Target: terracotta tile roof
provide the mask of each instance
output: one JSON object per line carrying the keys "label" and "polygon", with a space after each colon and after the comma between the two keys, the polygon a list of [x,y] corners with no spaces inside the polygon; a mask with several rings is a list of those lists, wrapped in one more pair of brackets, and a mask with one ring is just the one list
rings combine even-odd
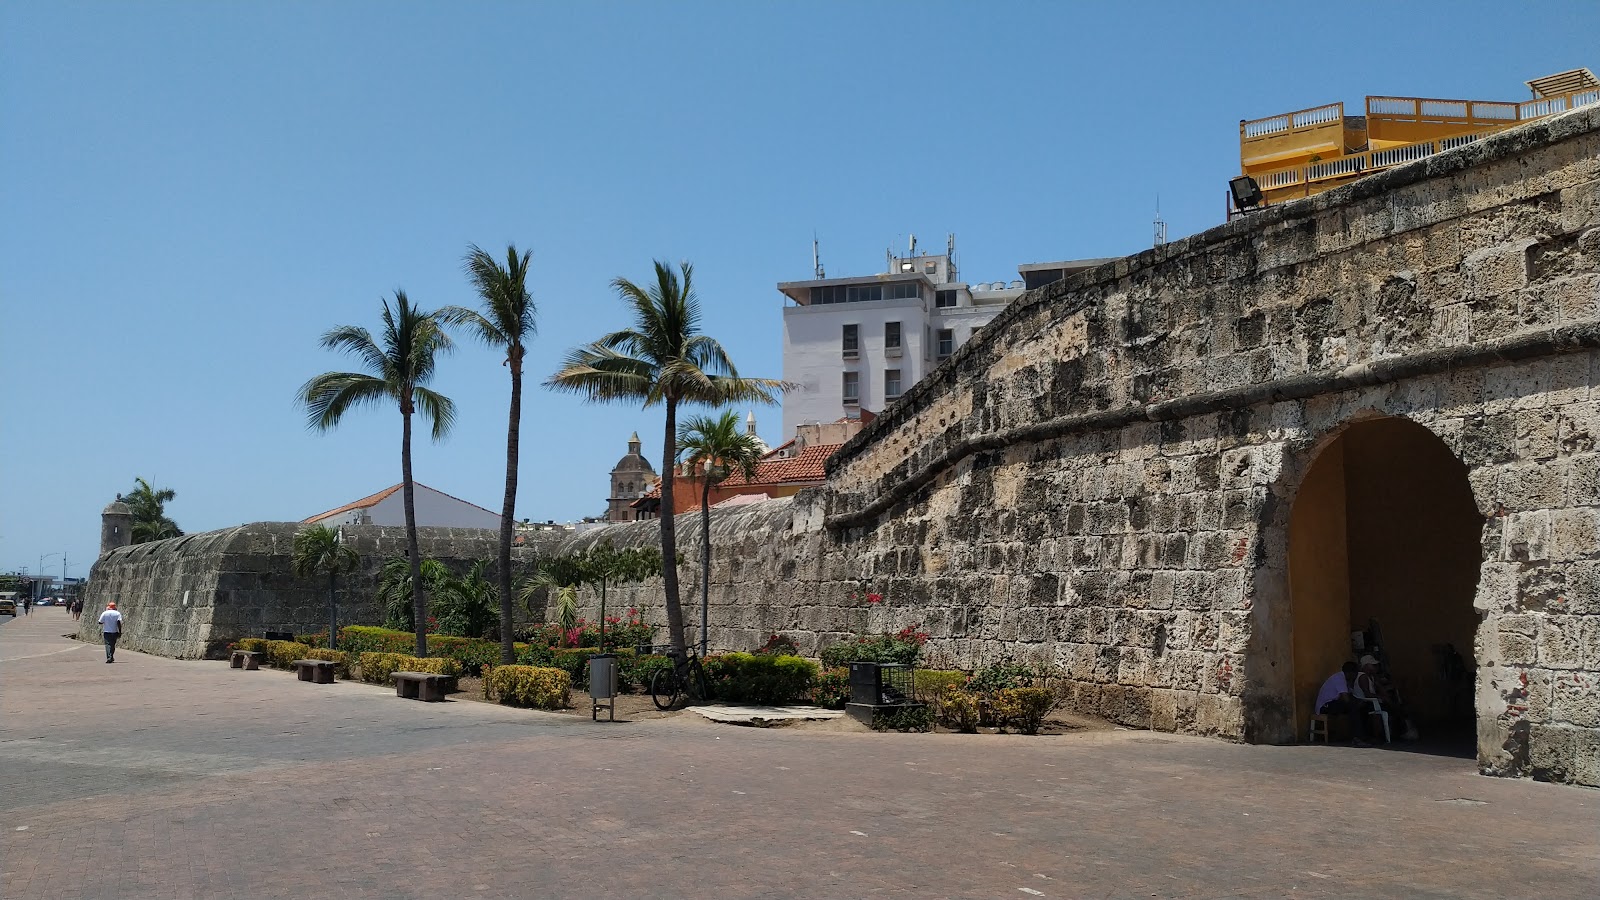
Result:
{"label": "terracotta tile roof", "polygon": [[[824,462],[843,444],[820,444],[805,447],[799,454],[790,458],[778,458],[774,456],[776,450],[768,454],[757,466],[755,476],[747,482],[742,472],[735,471],[721,484],[728,487],[746,485],[791,484],[797,482],[822,482],[825,478]],[[786,444],[777,449],[782,450],[790,445]]]}
{"label": "terracotta tile roof", "polygon": [[[844,444],[821,444],[805,447],[798,455],[788,458],[781,458],[777,455],[791,448],[792,440],[768,452],[757,465],[754,479],[746,481],[742,472],[736,471],[713,488],[732,488],[745,486],[784,485],[799,483],[820,483],[825,480],[824,462]],[[658,481],[640,500],[660,499],[660,485]],[[680,476],[679,482],[696,482],[694,478]],[[693,508],[699,509],[698,498]]]}
{"label": "terracotta tile roof", "polygon": [[393,486],[366,497],[303,520],[304,523],[314,523],[352,510],[370,508],[403,488],[403,484],[397,484]]}
{"label": "terracotta tile roof", "polygon": [[[352,510],[370,508],[402,489],[404,484],[397,484],[368,496],[309,518],[302,521],[308,524],[318,522]],[[424,488],[454,500],[495,515],[499,514],[472,503],[453,496],[418,482],[412,482],[416,488]]]}

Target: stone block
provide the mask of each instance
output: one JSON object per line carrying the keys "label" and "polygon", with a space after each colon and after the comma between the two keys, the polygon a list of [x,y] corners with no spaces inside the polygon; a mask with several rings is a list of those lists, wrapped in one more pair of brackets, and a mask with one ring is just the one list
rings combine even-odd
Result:
{"label": "stone block", "polygon": [[1554,509],[1550,512],[1551,527],[1550,559],[1558,561],[1565,561],[1594,556],[1600,549],[1600,511],[1592,507]]}
{"label": "stone block", "polygon": [[1583,617],[1557,615],[1539,617],[1536,633],[1538,649],[1538,665],[1551,669],[1574,669],[1595,668],[1598,661],[1586,655],[1582,633],[1585,622]]}
{"label": "stone block", "polygon": [[1600,685],[1595,674],[1591,672],[1562,672],[1552,678],[1553,717],[1559,721],[1586,728],[1600,728]]}

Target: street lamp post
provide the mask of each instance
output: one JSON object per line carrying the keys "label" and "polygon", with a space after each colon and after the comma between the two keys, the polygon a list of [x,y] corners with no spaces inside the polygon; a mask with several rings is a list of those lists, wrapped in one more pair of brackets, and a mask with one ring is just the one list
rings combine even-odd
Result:
{"label": "street lamp post", "polygon": [[700,655],[703,659],[708,653],[708,605],[710,557],[709,512],[709,492],[713,460],[707,456],[702,465],[703,490],[702,507],[703,528],[702,533],[702,565],[701,592],[702,596],[700,630]]}
{"label": "street lamp post", "polygon": [[36,583],[36,589],[34,592],[34,600],[42,599],[42,580],[45,576],[44,564],[44,560],[59,555],[64,555],[64,553],[56,553],[42,554],[39,559],[39,566],[38,570],[41,581]]}

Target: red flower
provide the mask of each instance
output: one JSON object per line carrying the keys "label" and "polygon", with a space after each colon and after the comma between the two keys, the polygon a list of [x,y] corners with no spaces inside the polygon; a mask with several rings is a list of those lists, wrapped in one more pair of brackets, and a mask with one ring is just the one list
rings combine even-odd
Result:
{"label": "red flower", "polygon": [[875,593],[871,593],[867,595],[867,602],[872,603],[877,603],[882,602],[883,598],[881,594]]}

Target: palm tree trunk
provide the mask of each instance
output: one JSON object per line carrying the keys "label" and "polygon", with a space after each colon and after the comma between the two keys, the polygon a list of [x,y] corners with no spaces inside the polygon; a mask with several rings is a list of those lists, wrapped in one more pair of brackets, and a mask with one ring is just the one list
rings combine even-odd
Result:
{"label": "palm tree trunk", "polygon": [[682,654],[686,648],[683,617],[680,602],[677,564],[673,486],[674,482],[673,460],[676,456],[676,398],[668,397],[665,404],[666,410],[665,435],[662,463],[660,532],[661,538],[664,591],[670,641],[675,652]]}
{"label": "palm tree trunk", "polygon": [[412,416],[409,409],[403,409],[402,467],[403,471],[403,496],[407,533],[408,551],[413,609],[416,657],[426,657],[426,609],[423,593],[420,565],[420,551],[415,514],[411,451]]}
{"label": "palm tree trunk", "polygon": [[508,665],[515,662],[513,639],[511,551],[513,536],[519,453],[521,393],[521,361],[518,347],[512,346],[508,355],[512,381],[507,443],[505,489],[503,502],[498,565],[499,569],[501,662]]}
{"label": "palm tree trunk", "polygon": [[336,581],[337,573],[331,569],[329,573],[329,620],[330,626],[328,644],[328,649],[337,649],[337,625],[336,602]]}
{"label": "palm tree trunk", "polygon": [[708,600],[710,565],[710,532],[709,497],[711,485],[710,471],[702,471],[701,475],[703,480],[702,497],[702,562],[701,585],[700,648],[702,658],[706,655],[708,648]]}

